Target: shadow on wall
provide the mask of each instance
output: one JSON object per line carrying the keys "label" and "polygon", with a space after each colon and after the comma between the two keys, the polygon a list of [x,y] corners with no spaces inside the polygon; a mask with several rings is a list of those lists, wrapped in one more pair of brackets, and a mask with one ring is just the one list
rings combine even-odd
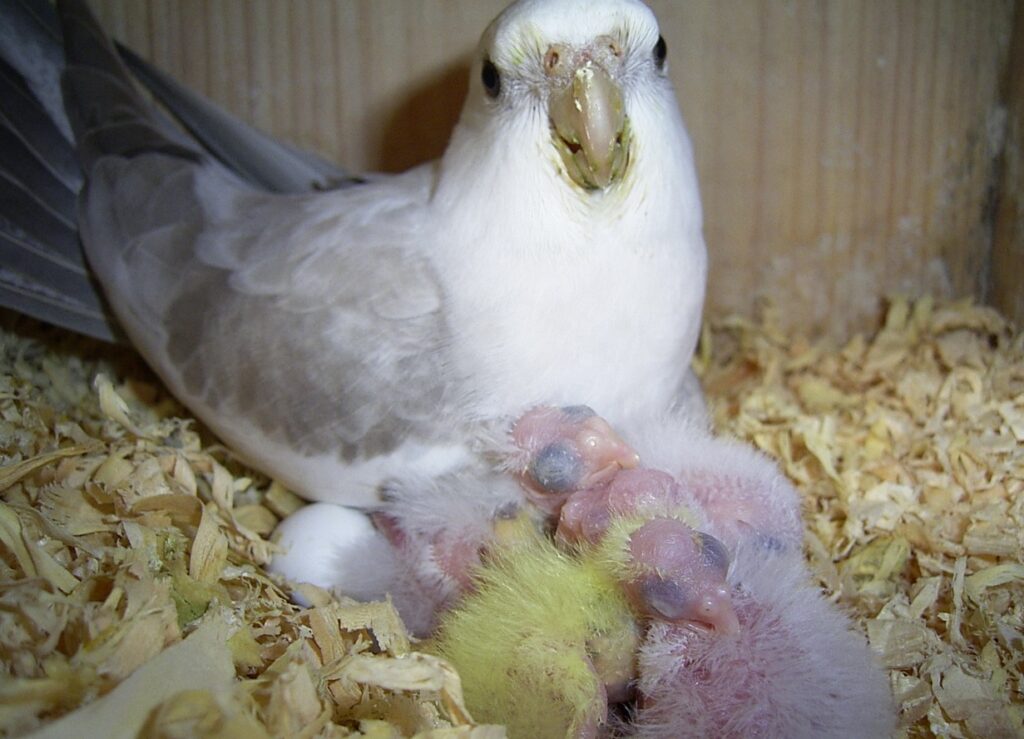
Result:
{"label": "shadow on wall", "polygon": [[418,164],[440,157],[444,152],[453,129],[458,120],[468,87],[469,61],[462,60],[427,79],[396,106],[382,111],[378,119],[384,122],[374,169],[389,172],[400,172]]}

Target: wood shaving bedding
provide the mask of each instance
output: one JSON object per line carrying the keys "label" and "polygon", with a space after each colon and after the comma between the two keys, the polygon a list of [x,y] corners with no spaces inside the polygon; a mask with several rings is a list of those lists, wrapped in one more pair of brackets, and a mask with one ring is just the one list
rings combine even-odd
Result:
{"label": "wood shaving bedding", "polygon": [[[0,322],[0,661],[7,679],[0,686],[0,731],[3,735],[202,736],[499,737],[503,729],[474,724],[463,706],[458,676],[445,662],[416,651],[390,604],[355,604],[305,586],[311,609],[295,607],[262,568],[275,550],[267,538],[277,522],[302,504],[293,494],[238,465],[162,389],[132,353],[81,340],[4,313]],[[1022,620],[1024,616],[1024,338],[991,310],[968,303],[896,302],[875,337],[858,336],[842,347],[785,334],[770,310],[757,322],[730,316],[706,325],[697,363],[719,430],[749,441],[777,459],[805,496],[808,557],[823,586],[856,618],[889,673],[905,736],[984,737],[1024,735]]]}
{"label": "wood shaving bedding", "polygon": [[1024,563],[1024,337],[992,310],[966,302],[940,305],[925,298],[916,302],[893,300],[881,330],[873,337],[856,336],[842,347],[784,334],[770,309],[759,323],[733,317],[715,321],[705,330],[698,365],[719,431],[748,441],[778,460],[803,493],[807,553],[822,585],[858,619],[881,663],[887,668],[900,714],[901,735],[912,737],[985,737],[1024,736]]}
{"label": "wood shaving bedding", "polygon": [[292,493],[233,463],[222,448],[201,436],[196,425],[129,353],[36,327],[8,315],[0,332],[0,660],[5,678],[0,685],[0,731],[4,736],[203,737],[415,737],[487,739],[506,735],[501,727],[475,726],[464,706],[458,674],[442,660],[416,651],[390,603],[358,604],[304,586],[311,608],[295,607],[263,568],[275,549],[267,538],[279,520],[302,504]]}

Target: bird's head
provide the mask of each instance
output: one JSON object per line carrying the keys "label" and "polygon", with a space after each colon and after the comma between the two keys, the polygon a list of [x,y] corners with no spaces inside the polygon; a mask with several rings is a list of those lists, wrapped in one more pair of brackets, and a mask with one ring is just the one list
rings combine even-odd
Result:
{"label": "bird's head", "polygon": [[695,530],[681,520],[671,517],[656,517],[641,523],[626,521],[626,528],[613,529],[612,541],[630,528],[636,526],[625,542],[628,559],[624,587],[635,608],[643,615],[670,622],[703,625],[723,635],[736,634],[740,627],[732,603],[731,588],[727,581],[731,557],[724,545],[712,536]]}
{"label": "bird's head", "polygon": [[[528,141],[542,155],[539,160],[573,186],[585,192],[609,190],[628,178],[640,145],[637,134],[667,110],[673,126],[677,119],[674,98],[667,76],[666,48],[653,13],[639,0],[519,0],[504,11],[486,30],[477,49],[461,129],[477,144],[500,147],[514,139],[522,156],[522,145]],[[516,156],[515,150],[498,153],[503,157]]]}

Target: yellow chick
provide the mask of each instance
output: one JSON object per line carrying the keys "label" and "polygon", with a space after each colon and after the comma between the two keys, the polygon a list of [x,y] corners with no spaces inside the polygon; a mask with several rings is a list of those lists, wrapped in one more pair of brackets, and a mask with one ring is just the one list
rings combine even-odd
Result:
{"label": "yellow chick", "polygon": [[607,704],[628,700],[635,675],[635,657],[643,634],[620,584],[598,557],[569,555],[538,535],[523,543],[495,550],[477,573],[476,590],[445,615],[430,648],[453,663],[462,677],[467,706],[478,721],[506,723],[511,737],[594,737],[607,719]]}
{"label": "yellow chick", "polygon": [[629,700],[636,681],[636,655],[644,634],[640,618],[677,623],[701,623],[722,635],[735,633],[738,627],[726,581],[730,555],[715,538],[691,528],[695,515],[678,501],[641,513],[643,497],[666,483],[667,476],[651,469],[620,472],[621,483],[577,493],[562,515],[557,544],[542,534],[527,513],[500,522],[485,560],[473,573],[474,588],[443,616],[432,647],[437,654],[451,661],[462,675],[467,705],[478,720],[508,725],[512,737],[595,737],[608,719],[608,706]]}

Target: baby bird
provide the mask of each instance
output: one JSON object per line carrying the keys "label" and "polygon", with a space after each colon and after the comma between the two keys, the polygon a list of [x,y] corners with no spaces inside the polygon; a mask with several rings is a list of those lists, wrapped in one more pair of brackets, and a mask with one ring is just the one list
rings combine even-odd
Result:
{"label": "baby bird", "polygon": [[737,627],[725,582],[730,556],[724,545],[714,537],[695,529],[704,519],[696,502],[666,473],[648,469],[633,469],[620,472],[607,484],[578,492],[570,497],[561,510],[556,536],[559,541],[577,545],[596,545],[607,565],[622,583],[628,598],[640,615],[676,622],[700,622],[724,634],[733,633]]}
{"label": "baby bird", "polygon": [[[471,571],[514,519],[530,520],[537,531],[550,528],[563,548],[600,547],[608,567],[640,615],[676,621],[697,621],[728,634],[736,628],[724,577],[737,544],[746,540],[765,550],[799,550],[802,533],[797,494],[770,462],[746,447],[711,437],[683,419],[662,420],[633,435],[677,475],[637,467],[641,455],[588,406],[539,407],[524,413],[504,439],[498,432],[477,467],[440,478],[402,478],[386,490],[384,507],[365,518],[362,513],[321,504],[303,510],[279,526],[278,535],[284,550],[271,564],[271,570],[296,581],[310,582],[350,596],[367,599],[390,595],[413,633],[429,635],[439,614],[472,587]],[[362,567],[370,551],[374,568]],[[674,454],[663,448],[674,441]]]}
{"label": "baby bird", "polygon": [[[369,513],[325,503],[309,505],[286,519],[275,533],[283,551],[271,563],[270,570],[295,582],[307,582],[360,599],[391,597],[411,632],[426,636],[436,624],[436,617],[471,586],[471,571],[490,547],[520,535],[518,521],[529,522],[530,530],[540,531],[557,519],[559,504],[574,492],[638,463],[635,452],[591,409],[580,406],[567,408],[541,407],[531,409],[514,425],[512,433],[495,432],[478,464],[439,478],[406,476],[393,480],[384,492],[383,506]],[[546,489],[534,475],[556,488]]]}
{"label": "baby bird", "polygon": [[[633,436],[652,457],[678,469],[678,480],[663,472],[641,468],[621,470],[596,485],[568,493],[560,509],[554,543],[542,538],[487,554],[473,577],[475,585],[442,619],[432,648],[455,664],[466,681],[468,706],[480,720],[508,723],[511,736],[766,737],[883,737],[894,727],[894,710],[885,679],[847,618],[812,585],[801,555],[799,497],[775,467],[755,451],[678,423],[653,424],[648,433]],[[603,631],[616,621],[621,632]],[[634,645],[638,629],[643,643]]]}
{"label": "baby bird", "polygon": [[850,621],[811,584],[800,555],[780,553],[767,557],[756,547],[744,547],[738,554],[729,577],[739,628],[735,635],[727,639],[689,625],[652,622],[638,656],[638,707],[629,735],[644,739],[674,739],[715,736],[724,739],[875,739],[893,735],[895,713],[885,676],[873,662],[864,638],[852,631]]}
{"label": "baby bird", "polygon": [[629,699],[636,668],[635,658],[642,638],[641,626],[616,578],[593,556],[578,556],[558,548],[547,538],[535,538],[494,552],[474,575],[475,590],[442,617],[440,629],[427,648],[453,663],[462,678],[465,700],[476,721],[505,723],[511,737],[595,737],[608,723],[608,706]]}
{"label": "baby bird", "polygon": [[[742,542],[726,576],[719,557],[727,558],[722,545],[708,535],[669,526],[679,520],[655,518],[633,532],[627,551],[639,561],[659,560],[658,547],[679,548],[678,557],[696,578],[660,573],[658,580],[624,579],[613,522],[598,545],[586,542],[570,551],[544,538],[490,552],[474,575],[474,588],[443,615],[431,649],[452,662],[463,676],[468,707],[478,720],[508,724],[511,737],[586,737],[620,735],[659,739],[697,737],[747,738],[885,737],[894,727],[894,710],[883,673],[873,664],[866,643],[843,614],[812,586],[800,553],[764,548],[756,539]],[[728,622],[677,609],[700,606],[702,590],[716,592],[728,606]]]}
{"label": "baby bird", "polygon": [[531,502],[549,513],[556,513],[572,492],[594,487],[612,478],[618,470],[636,467],[640,462],[639,456],[590,406],[578,405],[559,408],[544,406],[531,409],[515,422],[511,438],[519,451],[511,455],[504,466],[519,475]]}

